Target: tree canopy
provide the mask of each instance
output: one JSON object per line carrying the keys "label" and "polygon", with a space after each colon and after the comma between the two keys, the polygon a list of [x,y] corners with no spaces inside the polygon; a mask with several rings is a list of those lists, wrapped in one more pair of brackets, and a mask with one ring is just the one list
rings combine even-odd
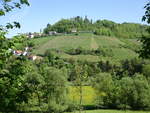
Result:
{"label": "tree canopy", "polygon": [[[17,9],[21,9],[22,5],[28,5],[29,6],[30,5],[28,1],[29,0],[0,0],[0,16],[5,16],[8,12],[12,12],[13,10],[17,8]],[[5,26],[1,26],[0,28],[1,30],[4,29],[11,29],[15,28],[13,27],[20,28],[20,26],[19,22],[13,21],[15,22],[11,23],[8,22]]]}
{"label": "tree canopy", "polygon": [[[148,27],[147,30],[149,34],[148,35],[144,35],[141,37],[142,47],[140,51],[139,50],[140,54],[140,57],[148,59],[150,59],[150,27]],[[142,20],[148,22],[146,23],[150,24],[150,1],[145,5],[144,9],[145,7],[145,15],[143,16]]]}
{"label": "tree canopy", "polygon": [[71,33],[73,29],[76,29],[77,32],[92,32],[97,35],[114,36],[121,38],[138,38],[142,36],[143,34],[147,34],[146,28],[147,30],[148,26],[147,25],[143,25],[134,23],[121,23],[123,24],[116,23],[112,21],[106,20],[98,20],[95,22],[94,22],[86,17],[84,18],[83,18],[79,16],[73,18],[67,19],[63,19],[57,22],[53,25],[48,24],[46,28],[44,29],[44,33],[48,34],[51,31],[55,31],[59,33]]}

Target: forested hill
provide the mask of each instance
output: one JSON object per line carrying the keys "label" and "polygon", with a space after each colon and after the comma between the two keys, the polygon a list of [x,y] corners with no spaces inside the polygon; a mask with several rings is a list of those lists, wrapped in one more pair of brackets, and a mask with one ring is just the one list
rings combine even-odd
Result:
{"label": "forested hill", "polygon": [[121,23],[123,24],[112,22],[114,21],[104,20],[98,20],[94,22],[86,17],[84,18],[78,16],[70,19],[62,19],[54,24],[54,25],[47,24],[47,26],[44,30],[44,33],[48,34],[50,30],[51,31],[55,31],[59,33],[70,33],[74,31],[81,32],[92,32],[96,34],[97,35],[114,36],[120,38],[136,38],[140,37],[144,34],[147,34],[147,32],[146,30],[148,26],[147,25],[143,25],[135,23]]}

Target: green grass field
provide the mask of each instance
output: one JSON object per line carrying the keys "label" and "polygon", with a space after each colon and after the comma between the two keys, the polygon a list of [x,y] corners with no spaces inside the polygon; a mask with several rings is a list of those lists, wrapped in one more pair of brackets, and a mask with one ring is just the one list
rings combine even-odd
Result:
{"label": "green grass field", "polygon": [[[83,96],[82,104],[85,105],[95,105],[95,99],[97,98],[97,94],[95,90],[90,86],[83,86],[83,91],[82,98]],[[69,99],[74,103],[79,104],[80,98],[79,88],[74,86],[70,86],[69,89]]]}
{"label": "green grass field", "polygon": [[[57,36],[49,36],[51,37],[33,39],[30,41],[34,42],[35,46],[33,52],[35,54],[44,54],[47,49],[53,49],[63,51],[60,53],[55,54],[59,56],[62,58],[66,59],[71,58],[79,60],[85,60],[91,62],[96,62],[102,60],[110,60],[113,62],[117,62],[121,60],[133,58],[138,57],[138,55],[134,50],[138,47],[140,43],[135,39],[127,39],[111,37],[102,36],[98,36],[91,34],[82,35],[84,34],[76,36],[75,35]],[[86,50],[95,50],[100,47],[100,48],[104,48],[104,50],[110,50],[111,52],[111,53],[108,51],[109,54],[112,54],[112,56],[108,56],[102,57],[104,56],[88,55],[71,55],[64,53],[67,51],[71,49],[75,49],[79,47],[81,47]]]}
{"label": "green grass field", "polygon": [[[128,111],[114,110],[87,110],[89,111],[84,111],[81,113],[150,113],[149,111]],[[75,112],[71,112],[74,113],[80,113],[77,111]]]}
{"label": "green grass field", "polygon": [[[83,86],[83,96],[82,94],[83,98],[83,102],[82,105],[95,105],[96,99],[98,96],[98,95],[95,89],[90,86]],[[128,111],[118,110],[88,110],[86,111],[82,111],[82,113],[150,113],[150,111],[132,111],[126,110]],[[78,87],[70,86],[69,89],[69,97],[70,101],[72,101],[74,103],[79,104],[80,96],[79,90]],[[75,112],[71,112],[74,113],[79,113],[79,111],[73,111]],[[105,94],[100,94],[103,95]],[[70,112],[65,112],[68,113]]]}

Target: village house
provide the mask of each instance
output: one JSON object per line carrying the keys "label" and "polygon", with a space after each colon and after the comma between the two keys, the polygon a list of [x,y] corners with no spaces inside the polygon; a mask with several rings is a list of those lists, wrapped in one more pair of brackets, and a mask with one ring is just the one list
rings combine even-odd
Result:
{"label": "village house", "polygon": [[34,34],[32,34],[28,36],[30,37],[28,38],[34,38]]}
{"label": "village house", "polygon": [[42,36],[42,33],[38,33],[34,32],[35,33],[27,33],[25,34],[27,37],[33,39],[31,38],[40,37]]}
{"label": "village house", "polygon": [[23,51],[19,50],[15,50],[14,49],[13,54],[17,56],[21,56],[23,53]]}
{"label": "village house", "polygon": [[27,38],[34,38],[34,35],[31,33],[27,33],[25,34]]}
{"label": "village house", "polygon": [[37,58],[37,56],[35,55],[30,55],[28,58],[31,60],[35,61]]}
{"label": "village house", "polygon": [[29,47],[25,47],[25,51],[28,51],[29,49]]}
{"label": "village house", "polygon": [[44,58],[39,56],[34,55],[30,55],[28,58],[33,61],[38,60],[42,60]]}
{"label": "village house", "polygon": [[56,35],[58,33],[55,31],[49,31],[49,33],[47,34],[52,35]]}
{"label": "village house", "polygon": [[43,58],[44,57],[34,55],[30,55],[32,54],[28,52],[30,49],[30,47],[26,47],[25,46],[24,51],[18,50],[14,50],[10,48],[9,47],[9,51],[13,53],[13,55],[18,56],[27,56],[27,58],[33,61],[38,60],[42,60]]}
{"label": "village house", "polygon": [[77,29],[74,28],[70,31],[73,33],[77,33]]}
{"label": "village house", "polygon": [[28,53],[29,47],[25,47],[24,50],[25,51],[19,50],[14,50],[10,48],[9,49],[10,53],[11,51],[13,55],[19,56],[23,55],[21,56],[26,56],[30,53]]}
{"label": "village house", "polygon": [[26,51],[22,53],[23,56],[27,56],[28,52],[27,53]]}

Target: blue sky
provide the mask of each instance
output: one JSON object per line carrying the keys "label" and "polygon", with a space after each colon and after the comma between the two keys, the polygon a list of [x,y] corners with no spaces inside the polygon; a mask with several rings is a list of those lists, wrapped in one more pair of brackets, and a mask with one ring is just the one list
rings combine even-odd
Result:
{"label": "blue sky", "polygon": [[10,37],[17,34],[18,33],[33,32],[39,32],[41,28],[42,30],[47,24],[48,23],[53,24],[59,20],[63,18],[69,18],[77,16],[81,16],[83,17],[87,15],[89,18],[94,20],[101,19],[106,19],[114,21],[120,23],[125,22],[129,22],[142,23],[141,19],[144,13],[144,9],[143,8],[144,6],[147,2],[147,0],[29,0],[31,5],[29,6],[31,7],[24,7],[20,10],[15,10],[15,11],[8,14],[4,17],[1,17],[0,23],[4,24],[11,21],[19,21],[21,24],[21,29],[19,29],[11,30],[8,36],[9,37]]}

